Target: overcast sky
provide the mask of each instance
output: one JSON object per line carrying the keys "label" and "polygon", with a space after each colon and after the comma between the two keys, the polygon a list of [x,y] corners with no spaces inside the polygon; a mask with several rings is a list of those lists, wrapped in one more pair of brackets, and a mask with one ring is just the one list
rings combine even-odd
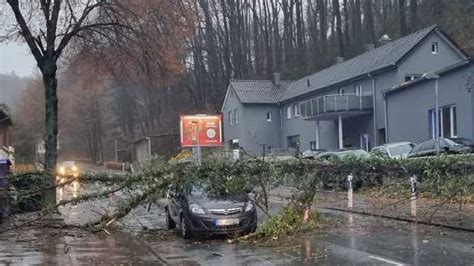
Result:
{"label": "overcast sky", "polygon": [[0,43],[0,74],[9,74],[15,72],[19,76],[23,77],[27,76],[31,76],[36,71],[36,66],[35,61],[31,53],[28,49],[26,45],[13,42],[7,43]]}

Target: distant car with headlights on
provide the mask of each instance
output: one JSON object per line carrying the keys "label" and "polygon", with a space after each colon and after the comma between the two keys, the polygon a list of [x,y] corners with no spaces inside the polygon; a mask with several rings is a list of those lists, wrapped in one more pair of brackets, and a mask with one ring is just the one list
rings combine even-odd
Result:
{"label": "distant car with headlights on", "polygon": [[182,237],[185,239],[195,236],[222,235],[242,234],[254,232],[257,226],[257,212],[255,207],[247,193],[238,193],[234,194],[226,193],[217,195],[213,195],[205,186],[185,185],[183,190],[177,186],[171,186],[168,192],[167,198],[166,211],[166,220],[168,229],[180,228]]}
{"label": "distant car with headlights on", "polygon": [[57,171],[57,175],[59,178],[70,177],[78,177],[79,175],[79,169],[77,165],[74,161],[65,161],[60,164],[59,165]]}

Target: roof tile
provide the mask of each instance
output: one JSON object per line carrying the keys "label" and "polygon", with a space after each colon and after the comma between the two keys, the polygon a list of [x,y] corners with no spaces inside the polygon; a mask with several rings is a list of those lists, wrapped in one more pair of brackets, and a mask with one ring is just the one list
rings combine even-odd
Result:
{"label": "roof tile", "polygon": [[[433,25],[386,44],[371,51],[367,52],[348,60],[324,69],[314,74],[305,77],[291,84],[282,96],[281,101],[288,100],[341,82],[393,65],[397,63],[426,36],[438,26]],[[311,86],[307,86],[307,79],[310,79]]]}

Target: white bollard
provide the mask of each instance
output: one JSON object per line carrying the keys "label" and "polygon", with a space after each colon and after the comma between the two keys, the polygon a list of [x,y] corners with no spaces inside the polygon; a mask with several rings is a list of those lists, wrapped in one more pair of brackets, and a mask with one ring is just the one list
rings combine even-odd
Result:
{"label": "white bollard", "polygon": [[352,183],[353,177],[352,173],[350,174],[349,174],[347,179],[348,183],[348,208],[351,209],[353,208],[353,188]]}
{"label": "white bollard", "polygon": [[416,204],[417,196],[417,180],[416,175],[412,175],[410,178],[411,188],[411,196],[410,200],[411,204],[411,215],[412,217],[416,217],[417,207],[417,202]]}

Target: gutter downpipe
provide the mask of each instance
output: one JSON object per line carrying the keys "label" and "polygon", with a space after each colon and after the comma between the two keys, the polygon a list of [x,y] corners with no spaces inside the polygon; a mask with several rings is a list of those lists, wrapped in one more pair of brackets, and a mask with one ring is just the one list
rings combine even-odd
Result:
{"label": "gutter downpipe", "polygon": [[283,142],[284,137],[282,136],[284,136],[283,131],[283,109],[282,111],[283,105],[281,104],[279,104],[280,121],[280,141],[279,139],[280,144],[280,148],[283,149],[283,143],[284,141]]}
{"label": "gutter downpipe", "polygon": [[372,85],[373,103],[373,124],[374,130],[373,128],[374,140],[374,146],[378,145],[377,140],[377,130],[376,105],[376,84],[375,79],[371,73],[368,73],[368,77],[372,80]]}
{"label": "gutter downpipe", "polygon": [[388,109],[386,97],[386,96],[385,92],[383,95],[384,101],[384,110],[385,134],[385,143],[389,143],[389,139],[388,122]]}

